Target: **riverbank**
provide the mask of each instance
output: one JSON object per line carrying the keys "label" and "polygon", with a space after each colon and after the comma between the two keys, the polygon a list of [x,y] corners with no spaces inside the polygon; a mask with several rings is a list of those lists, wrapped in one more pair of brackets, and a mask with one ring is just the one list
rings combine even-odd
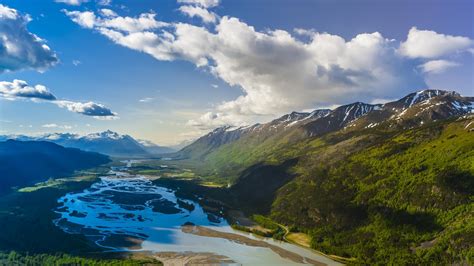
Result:
{"label": "riverbank", "polygon": [[[221,188],[211,188],[203,186],[198,182],[194,180],[167,177],[165,178],[153,178],[153,183],[162,186],[176,190],[176,194],[181,197],[196,201],[206,210],[216,213],[216,212],[220,211],[231,225],[239,225],[237,226],[232,226],[234,230],[247,233],[253,233],[255,236],[270,239],[272,230],[261,226],[245,215],[243,211],[233,208],[229,202],[224,202],[229,193],[225,193],[225,190]],[[291,237],[286,236],[292,234],[284,225],[278,225],[285,229],[285,234],[281,240],[296,247],[304,248],[314,254],[325,257],[331,260],[341,263],[351,262],[351,259],[345,258],[323,253],[310,247],[309,243],[310,241],[309,236],[305,235],[305,242],[297,240],[293,242]],[[300,235],[295,234],[296,237]]]}
{"label": "riverbank", "polygon": [[[287,226],[273,222],[276,225],[285,231],[282,237],[282,241],[286,242],[305,249],[314,253],[325,257],[338,262],[345,264],[356,261],[352,258],[347,258],[331,254],[326,254],[320,251],[311,248],[310,243],[310,236],[304,233],[299,232],[291,232]],[[261,237],[265,237],[261,236],[270,232],[273,231],[260,225],[245,215],[242,211],[235,210],[231,210],[226,212],[227,218],[231,224],[236,224],[239,226],[233,226],[233,230],[238,230],[247,233],[251,233]]]}
{"label": "riverbank", "polygon": [[181,230],[186,233],[191,234],[208,237],[219,238],[225,239],[241,244],[254,247],[259,247],[268,248],[283,258],[287,259],[295,263],[305,264],[308,263],[319,266],[326,266],[327,264],[300,255],[290,251],[277,246],[273,245],[261,240],[257,240],[253,239],[237,234],[217,231],[212,229],[200,226],[192,225],[184,225]]}

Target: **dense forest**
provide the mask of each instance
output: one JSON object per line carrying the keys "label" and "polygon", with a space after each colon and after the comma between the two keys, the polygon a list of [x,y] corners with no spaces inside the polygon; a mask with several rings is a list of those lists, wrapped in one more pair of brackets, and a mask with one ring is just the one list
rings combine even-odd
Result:
{"label": "dense forest", "polygon": [[54,265],[58,266],[63,265],[77,265],[100,266],[109,266],[113,265],[122,266],[156,265],[162,265],[160,262],[152,259],[130,259],[126,258],[114,259],[96,259],[79,257],[62,254],[53,255],[47,254],[35,254],[37,255],[20,254],[14,251],[8,253],[0,253],[0,265]]}

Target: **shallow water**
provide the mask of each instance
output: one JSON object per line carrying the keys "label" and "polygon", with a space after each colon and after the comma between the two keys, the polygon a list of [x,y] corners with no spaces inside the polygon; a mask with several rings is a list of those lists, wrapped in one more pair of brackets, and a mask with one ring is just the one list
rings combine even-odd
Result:
{"label": "shallow water", "polygon": [[[221,231],[244,235],[251,238],[256,237],[233,230],[223,218],[205,212],[199,204],[189,200],[181,199],[180,205],[174,191],[167,188],[156,186],[150,181],[143,177],[130,175],[125,172],[110,171],[110,176],[102,177],[100,181],[93,184],[90,188],[78,193],[70,193],[58,199],[60,206],[55,210],[61,217],[53,222],[67,233],[83,234],[95,241],[97,245],[114,250],[130,250],[119,241],[114,241],[112,236],[123,235],[139,238],[144,240],[138,250],[157,252],[208,252],[226,256],[242,265],[299,265],[293,262],[283,258],[268,248],[254,247],[241,244],[226,239],[206,237],[181,232],[181,226],[187,222]],[[331,260],[305,249],[286,243],[267,239],[265,241],[306,257],[326,263],[335,264]],[[191,204],[195,207],[190,208]]]}

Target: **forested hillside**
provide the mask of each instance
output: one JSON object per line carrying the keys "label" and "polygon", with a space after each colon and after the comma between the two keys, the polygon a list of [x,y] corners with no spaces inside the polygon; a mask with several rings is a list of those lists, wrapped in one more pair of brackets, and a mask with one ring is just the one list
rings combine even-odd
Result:
{"label": "forested hillside", "polygon": [[53,143],[41,141],[21,141],[9,140],[4,142],[0,142],[0,177],[0,193],[5,192],[13,186],[20,186],[29,184],[33,182],[37,182],[56,177],[66,176],[71,174],[76,170],[84,169],[94,167],[109,162],[109,158],[101,154],[90,152],[85,152],[78,149],[70,148],[65,148]]}
{"label": "forested hillside", "polygon": [[[244,134],[237,139],[214,148],[201,159],[205,166],[201,173],[231,179],[230,200],[234,206],[244,209],[249,214],[263,214],[297,231],[308,233],[311,237],[311,246],[328,253],[357,259],[354,263],[366,264],[387,263],[399,264],[462,263],[474,263],[474,117],[472,113],[472,98],[442,91],[425,91],[408,95],[397,101],[376,107],[369,108],[358,103],[337,109],[328,115],[292,128],[284,127],[279,130],[262,130]],[[336,120],[339,126],[328,129],[324,124],[334,124]]]}

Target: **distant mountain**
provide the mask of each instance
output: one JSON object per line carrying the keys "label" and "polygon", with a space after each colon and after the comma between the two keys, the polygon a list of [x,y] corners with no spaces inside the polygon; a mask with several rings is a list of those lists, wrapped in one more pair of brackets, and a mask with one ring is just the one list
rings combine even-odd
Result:
{"label": "distant mountain", "polygon": [[94,167],[106,163],[110,161],[107,156],[100,154],[91,152],[87,152],[72,148],[65,148],[59,145],[49,142],[41,141],[25,141],[9,140],[0,143],[0,193],[6,191],[13,186],[21,186],[44,180],[53,177],[60,177],[72,174],[75,170],[79,170]]}
{"label": "distant mountain", "polygon": [[163,154],[172,153],[176,151],[178,149],[174,149],[173,147],[170,147],[160,146],[150,141],[146,140],[137,140],[138,142],[148,153],[153,154]]}
{"label": "distant mountain", "polygon": [[193,143],[196,139],[187,139],[189,140],[185,140],[173,145],[169,146],[169,148],[174,149],[172,150],[178,151],[189,145]]}
{"label": "distant mountain", "polygon": [[174,152],[174,150],[166,147],[159,146],[149,141],[137,140],[128,135],[122,135],[112,131],[108,130],[103,132],[90,134],[83,136],[77,134],[65,133],[51,133],[36,137],[24,136],[6,136],[0,137],[0,140],[10,138],[18,140],[47,141],[52,142],[65,147],[77,148],[82,150],[96,152],[106,154],[115,157],[151,157],[158,154]]}

